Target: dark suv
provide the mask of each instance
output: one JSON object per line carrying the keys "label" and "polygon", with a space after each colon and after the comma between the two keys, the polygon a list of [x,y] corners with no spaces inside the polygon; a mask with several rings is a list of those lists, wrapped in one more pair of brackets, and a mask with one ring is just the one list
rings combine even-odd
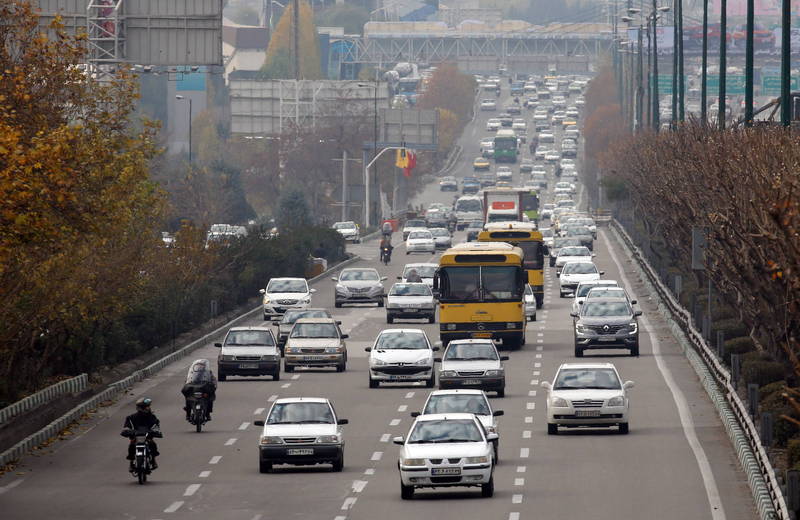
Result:
{"label": "dark suv", "polygon": [[570,315],[575,318],[574,329],[574,348],[576,357],[582,357],[585,350],[594,349],[629,349],[632,356],[639,356],[639,334],[637,318],[642,312],[633,308],[627,299],[619,298],[595,299],[586,301],[582,304],[579,313],[574,312]]}

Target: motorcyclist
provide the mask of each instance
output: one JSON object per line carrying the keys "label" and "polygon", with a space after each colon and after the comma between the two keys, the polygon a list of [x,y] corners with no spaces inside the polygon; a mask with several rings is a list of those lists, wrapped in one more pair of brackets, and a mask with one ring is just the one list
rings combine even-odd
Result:
{"label": "motorcyclist", "polygon": [[380,243],[379,247],[381,258],[383,258],[384,250],[390,259],[393,248],[390,237],[384,236]]}
{"label": "motorcyclist", "polygon": [[[158,419],[151,409],[152,400],[149,398],[139,398],[135,404],[137,412],[126,417],[123,428],[128,430],[137,431],[160,431],[160,423]],[[155,442],[150,436],[148,439],[152,464],[151,469],[157,469],[156,457],[160,455]],[[127,458],[130,462],[130,470],[134,471],[135,449],[135,438],[131,436],[129,445]]]}
{"label": "motorcyclist", "polygon": [[206,412],[206,420],[210,420],[216,395],[217,381],[211,368],[210,362],[206,359],[198,359],[193,362],[188,371],[186,381],[181,391],[186,400],[184,410],[186,413],[186,419],[189,420],[195,392],[206,394],[208,397],[208,406]]}
{"label": "motorcyclist", "polygon": [[409,283],[420,283],[423,281],[416,269],[411,269],[406,276],[406,282]]}

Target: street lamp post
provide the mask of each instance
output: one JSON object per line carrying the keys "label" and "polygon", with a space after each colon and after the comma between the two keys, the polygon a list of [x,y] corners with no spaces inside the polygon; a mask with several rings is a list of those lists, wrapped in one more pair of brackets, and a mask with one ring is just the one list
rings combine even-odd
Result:
{"label": "street lamp post", "polygon": [[181,100],[188,100],[189,104],[189,150],[188,148],[189,161],[191,164],[192,160],[192,101],[191,97],[187,98],[181,95],[175,95],[176,99]]}
{"label": "street lamp post", "polygon": [[657,23],[659,12],[668,12],[671,8],[667,6],[657,7],[657,0],[653,0],[652,5],[653,9],[651,15],[653,27],[653,63],[652,86],[653,97],[652,101],[653,121],[654,131],[658,132],[660,129],[660,104],[658,84],[658,47],[657,42],[658,38]]}
{"label": "street lamp post", "polygon": [[365,212],[364,221],[365,229],[369,227],[371,222],[370,213],[370,184],[369,167],[375,163],[378,153],[377,149],[378,137],[378,90],[379,85],[378,78],[378,72],[376,68],[374,84],[364,83],[358,83],[358,86],[364,88],[370,88],[374,89],[373,102],[373,147],[372,160],[368,163],[364,160],[365,204]]}
{"label": "street lamp post", "polygon": [[720,0],[720,47],[719,70],[718,107],[718,123],[721,130],[725,130],[726,108],[726,84],[727,62],[727,0]]}
{"label": "street lamp post", "polygon": [[684,64],[683,30],[683,0],[678,0],[678,7],[679,11],[678,16],[678,39],[676,43],[679,47],[678,54],[678,96],[679,122],[684,122],[685,118],[685,87]]}
{"label": "street lamp post", "polygon": [[703,19],[702,28],[703,32],[702,41],[701,83],[701,113],[700,117],[703,125],[707,125],[707,79],[708,45],[708,0],[703,0]]}
{"label": "street lamp post", "polygon": [[781,35],[781,122],[782,126],[789,126],[791,121],[790,92],[791,82],[791,36],[790,32],[791,12],[791,0],[782,0]]}
{"label": "street lamp post", "polygon": [[747,0],[746,38],[745,83],[745,107],[744,122],[745,126],[752,126],[753,122],[753,69],[754,47],[754,0]]}

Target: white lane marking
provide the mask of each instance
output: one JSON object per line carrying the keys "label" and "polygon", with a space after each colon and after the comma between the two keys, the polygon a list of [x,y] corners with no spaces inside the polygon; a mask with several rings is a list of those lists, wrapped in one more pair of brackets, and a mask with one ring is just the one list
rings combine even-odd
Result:
{"label": "white lane marking", "polygon": [[408,406],[406,405],[400,405],[397,411],[400,412],[406,412],[408,408]]}
{"label": "white lane marking", "polygon": [[532,423],[533,423],[533,416],[527,416],[524,418],[524,422],[529,424]]}
{"label": "white lane marking", "polygon": [[537,339],[536,342],[540,344],[545,342],[544,341],[543,339],[542,339]]}
{"label": "white lane marking", "polygon": [[524,478],[515,478],[514,481],[514,485],[517,486],[524,486],[525,480]]}
{"label": "white lane marking", "polygon": [[357,498],[355,497],[348,497],[344,502],[341,508],[341,510],[346,510],[351,509],[356,502]]}
{"label": "white lane marking", "polygon": [[528,402],[526,405],[526,409],[529,410],[534,410],[535,408],[535,402]]}
{"label": "white lane marking", "polygon": [[530,390],[528,393],[529,396],[531,397],[535,397],[537,394],[537,390]]}
{"label": "white lane marking", "polygon": [[291,383],[285,383],[281,385],[281,388],[285,389],[290,387],[291,385]]}
{"label": "white lane marking", "polygon": [[364,489],[368,482],[369,481],[361,480],[354,480],[352,486],[352,490],[356,493],[360,493]]}
{"label": "white lane marking", "polygon": [[537,333],[537,337],[543,337],[544,335],[544,333]]}
{"label": "white lane marking", "polygon": [[211,475],[211,471],[205,470],[207,471],[203,471],[197,476],[200,478],[207,478]]}
{"label": "white lane marking", "polygon": [[258,408],[254,411],[254,415],[260,415],[264,413],[265,412],[265,408]]}
{"label": "white lane marking", "polygon": [[269,402],[273,402],[277,400],[278,396],[279,395],[272,395],[266,400]]}
{"label": "white lane marking", "polygon": [[525,439],[530,439],[532,434],[531,430],[524,430],[522,436]]}
{"label": "white lane marking", "polygon": [[530,453],[530,449],[526,447],[524,448],[520,448],[520,458],[528,458]]}
{"label": "white lane marking", "polygon": [[184,501],[178,501],[174,502],[163,511],[166,513],[173,513],[177,511],[184,503]]}
{"label": "white lane marking", "polygon": [[333,519],[336,520],[347,520],[347,517],[345,516],[337,516]]}
{"label": "white lane marking", "polygon": [[250,423],[248,422],[243,422],[239,427],[238,429],[241,430],[245,430],[249,427]]}
{"label": "white lane marking", "polygon": [[263,516],[262,514],[257,514],[250,520],[260,520],[264,517]]}
{"label": "white lane marking", "polygon": [[[696,459],[704,484],[711,511],[711,518],[718,520],[724,520],[726,516],[715,479],[706,454],[698,439],[692,415],[685,396],[676,382],[672,373],[668,366],[664,363],[659,340],[652,327],[647,316],[643,315],[640,319],[652,345],[652,351],[657,367],[669,389],[678,410],[684,435]],[[621,278],[633,297],[636,295],[631,284],[615,251],[611,248],[611,244],[605,232],[601,234],[610,255],[620,272]]]}
{"label": "white lane marking", "polygon": [[405,396],[406,399],[409,399],[414,397],[415,393],[416,392],[408,392]]}
{"label": "white lane marking", "polygon": [[[544,330],[546,327],[543,325],[542,324],[539,328],[539,330]],[[541,322],[544,323],[544,321]]]}
{"label": "white lane marking", "polygon": [[224,445],[226,446],[230,446],[236,443],[237,442],[237,438],[231,438],[227,440]]}
{"label": "white lane marking", "polygon": [[520,518],[520,513],[518,512],[510,512],[509,515],[508,520],[519,520]]}
{"label": "white lane marking", "polygon": [[222,456],[214,456],[209,460],[209,464],[213,464],[211,465],[217,464],[221,460]]}
{"label": "white lane marking", "polygon": [[515,494],[513,495],[512,496],[512,503],[514,504],[518,504],[522,503],[523,499],[523,495],[521,494]]}
{"label": "white lane marking", "polygon": [[298,374],[296,374],[291,377],[292,380],[296,380],[300,378],[300,375]]}
{"label": "white lane marking", "polygon": [[372,454],[371,459],[371,461],[378,461],[382,459],[383,453],[382,451],[376,451]]}
{"label": "white lane marking", "polygon": [[0,495],[1,495],[20,485],[25,479],[23,477],[22,479],[18,479],[5,486],[0,487]]}
{"label": "white lane marking", "polygon": [[380,439],[380,442],[385,443],[389,442],[391,435],[388,433],[386,433],[382,435]]}
{"label": "white lane marking", "polygon": [[538,371],[533,371],[532,374],[534,376],[540,376],[540,371],[536,370]]}
{"label": "white lane marking", "polygon": [[527,466],[517,466],[516,471],[518,473],[525,473],[527,469]]}
{"label": "white lane marking", "polygon": [[541,353],[537,353],[536,355],[535,353],[535,357],[536,359],[540,359],[542,358],[542,354]]}
{"label": "white lane marking", "polygon": [[367,475],[374,475],[375,473],[375,469],[373,468],[369,468],[365,470],[364,474]]}
{"label": "white lane marking", "polygon": [[396,426],[400,424],[401,420],[396,418],[390,421],[390,426]]}
{"label": "white lane marking", "polygon": [[539,380],[535,379],[534,378],[531,382],[532,385],[537,385],[539,384]]}
{"label": "white lane marking", "polygon": [[541,368],[541,362],[535,362],[534,364],[534,368]]}
{"label": "white lane marking", "polygon": [[200,489],[201,485],[202,484],[192,484],[188,486],[187,487],[183,495],[183,496],[187,497],[192,496]]}
{"label": "white lane marking", "polygon": [[538,346],[536,347],[536,351],[542,352],[541,351],[543,350],[543,346]]}

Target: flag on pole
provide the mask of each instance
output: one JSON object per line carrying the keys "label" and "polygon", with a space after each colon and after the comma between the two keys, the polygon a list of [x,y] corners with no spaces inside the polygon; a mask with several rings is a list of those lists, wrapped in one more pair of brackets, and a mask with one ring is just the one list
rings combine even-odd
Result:
{"label": "flag on pole", "polygon": [[411,171],[415,168],[416,164],[416,154],[413,150],[408,150],[406,156],[406,166],[403,168],[405,177],[411,177]]}

